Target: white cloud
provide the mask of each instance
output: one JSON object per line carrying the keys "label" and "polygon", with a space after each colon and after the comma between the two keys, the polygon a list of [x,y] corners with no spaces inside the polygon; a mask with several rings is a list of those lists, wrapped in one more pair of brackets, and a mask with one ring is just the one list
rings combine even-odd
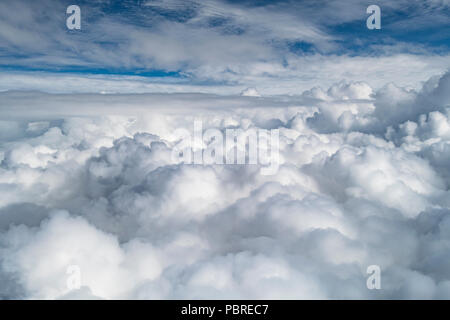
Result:
{"label": "white cloud", "polygon": [[[273,60],[262,62],[255,61],[233,62],[231,66],[213,62],[210,66],[200,65],[187,69],[188,78],[178,77],[152,77],[108,75],[60,74],[48,72],[25,73],[21,72],[1,72],[0,77],[0,91],[16,90],[37,91],[56,93],[102,93],[106,94],[157,93],[185,93],[189,92],[208,93],[225,95],[242,93],[249,88],[257,88],[260,95],[298,95],[312,87],[328,88],[344,80],[354,82],[353,86],[361,85],[361,80],[376,90],[386,85],[386,79],[401,87],[418,90],[422,87],[423,83],[433,76],[445,73],[449,65],[450,57],[446,55],[423,55],[397,54],[381,57],[361,57],[321,55],[317,54],[303,57],[290,55],[288,59],[289,63],[285,66],[279,61]],[[342,94],[352,96],[352,92],[336,91]],[[361,96],[367,96],[368,91],[361,91]],[[340,99],[329,92],[331,99]]]}
{"label": "white cloud", "polygon": [[[448,74],[427,81],[422,89],[411,89],[392,84],[376,89],[366,82],[339,81],[327,90],[316,88],[297,96],[265,96],[255,98],[236,95],[188,94],[105,95],[99,94],[47,94],[32,92],[5,92],[0,102],[0,152],[0,268],[0,297],[11,298],[393,298],[445,298],[449,296],[448,233],[450,229],[448,188],[450,184],[448,78]],[[261,176],[256,165],[191,165],[174,163],[171,158],[176,128],[191,130],[195,119],[203,119],[204,128],[259,128],[280,130],[280,169],[272,176]],[[366,288],[366,267],[378,264],[382,271],[382,292],[373,292]],[[66,285],[68,265],[78,265],[81,269],[82,288],[70,292]]]}
{"label": "white cloud", "polygon": [[[379,39],[382,43],[369,48],[360,57],[340,45],[347,40],[333,34],[327,27],[366,20],[365,7],[360,1],[330,1],[314,3],[294,2],[260,5],[248,5],[215,0],[201,1],[149,1],[136,7],[124,5],[126,14],[117,13],[105,14],[106,4],[95,2],[82,6],[83,26],[80,32],[70,32],[65,28],[66,9],[62,3],[47,0],[34,3],[27,1],[4,2],[0,4],[0,50],[5,53],[0,57],[0,64],[3,68],[0,78],[0,91],[13,90],[35,90],[57,93],[100,93],[203,92],[222,94],[237,94],[250,87],[256,88],[265,95],[280,94],[297,94],[314,86],[328,87],[344,79],[351,81],[364,81],[377,90],[389,80],[400,86],[420,87],[420,82],[446,71],[450,62],[448,54],[421,47],[417,42],[407,43],[392,42],[387,36]],[[401,21],[399,26],[386,26],[396,30],[409,30],[430,22],[445,26],[448,21],[445,3],[411,4],[407,1],[382,1],[382,9],[404,12],[410,9],[427,13]],[[291,47],[298,42],[312,45],[317,49],[307,53],[295,54]],[[138,74],[155,71],[175,72],[175,77],[145,77]],[[106,71],[113,74],[128,73],[137,75],[94,75]],[[22,71],[36,70],[32,76]],[[58,74],[61,69],[72,73]],[[91,75],[73,73],[83,71]]]}

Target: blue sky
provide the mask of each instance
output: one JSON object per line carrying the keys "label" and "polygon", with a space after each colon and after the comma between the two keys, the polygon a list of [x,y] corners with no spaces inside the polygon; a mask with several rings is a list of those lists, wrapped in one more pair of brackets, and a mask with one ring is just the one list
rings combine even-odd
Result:
{"label": "blue sky", "polygon": [[[193,85],[257,85],[274,78],[283,78],[283,84],[300,77],[303,82],[312,76],[299,75],[299,65],[317,64],[318,69],[324,59],[361,58],[372,64],[378,58],[398,57],[404,55],[415,60],[418,66],[425,63],[429,70],[434,69],[428,65],[436,57],[444,62],[440,67],[443,71],[449,54],[450,38],[450,9],[448,0],[412,1],[245,1],[194,0],[76,1],[19,1],[0,3],[0,72],[5,73],[41,73],[107,76],[138,76],[144,78],[157,78],[163,81],[179,81]],[[80,5],[82,18],[82,30],[67,30],[65,23],[67,17],[66,8],[72,4]],[[375,3],[381,7],[381,30],[367,30],[366,25],[366,7]],[[317,74],[314,85],[330,76]],[[349,71],[348,75],[352,79],[360,71]]]}

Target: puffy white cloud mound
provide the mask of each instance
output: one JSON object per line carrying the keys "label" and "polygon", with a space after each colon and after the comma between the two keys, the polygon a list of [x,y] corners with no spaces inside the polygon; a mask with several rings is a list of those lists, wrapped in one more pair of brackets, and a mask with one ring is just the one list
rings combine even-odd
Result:
{"label": "puffy white cloud mound", "polygon": [[[68,95],[64,98],[35,93],[2,93],[0,118],[0,298],[86,299],[97,298],[166,299],[201,298],[363,298],[450,298],[450,99],[450,73],[429,80],[419,92],[389,84],[376,91],[363,82],[341,82],[326,90],[315,88],[296,96],[249,98],[198,94],[117,96],[103,95]],[[173,161],[172,154],[178,139],[174,132],[178,129],[192,130],[195,120],[203,120],[203,130],[215,128],[223,132],[230,128],[279,129],[280,165],[274,175],[261,175],[260,165],[194,164]],[[368,290],[366,268],[370,265],[380,265],[383,290]],[[79,266],[81,285],[78,290],[67,286],[69,266]]]}
{"label": "puffy white cloud mound", "polygon": [[248,88],[244,90],[241,93],[242,96],[256,97],[260,97],[261,96],[259,92],[258,92],[256,88]]}

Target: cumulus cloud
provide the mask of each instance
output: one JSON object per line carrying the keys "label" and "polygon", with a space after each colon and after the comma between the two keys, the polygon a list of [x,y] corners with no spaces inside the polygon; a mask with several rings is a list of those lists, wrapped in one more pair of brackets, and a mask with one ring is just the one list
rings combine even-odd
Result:
{"label": "cumulus cloud", "polygon": [[243,96],[258,97],[260,96],[260,94],[257,90],[256,88],[248,88],[241,92],[242,97]]}
{"label": "cumulus cloud", "polygon": [[[68,94],[62,95],[16,92],[2,93],[0,116],[0,264],[0,298],[91,299],[131,298],[136,299],[234,298],[364,298],[449,298],[450,165],[450,140],[449,77],[449,73],[430,78],[419,90],[391,84],[376,89],[365,82],[340,81],[326,89],[316,87],[296,96],[264,96],[255,98],[253,94],[219,96],[211,94],[157,94],[135,95]],[[189,164],[173,161],[172,154],[178,138],[174,133],[178,129],[193,130],[195,120],[203,120],[203,129],[278,129],[280,136],[280,167],[274,175],[260,175],[260,165]],[[366,267],[379,264],[382,271],[382,290],[367,290],[366,285]],[[67,285],[67,267],[77,265],[81,272],[81,287],[72,291]]]}
{"label": "cumulus cloud", "polygon": [[[289,298],[348,299],[409,298],[450,298],[450,195],[450,80],[448,47],[445,31],[449,24],[448,1],[379,1],[383,14],[383,35],[374,37],[353,26],[365,24],[366,8],[362,1],[275,1],[263,3],[210,0],[153,0],[136,2],[80,1],[83,28],[77,32],[65,29],[66,1],[31,1],[0,2],[0,239],[0,298],[82,299]],[[180,139],[176,132],[193,132],[196,121],[202,121],[204,131],[240,130],[239,138],[250,130],[279,131],[279,162],[273,175],[262,175],[263,164],[193,164],[173,159]],[[382,291],[366,289],[367,266],[381,266]],[[73,268],[79,271],[80,288],[68,286]],[[194,148],[205,149],[209,140],[194,143]],[[410,37],[415,30],[421,30],[418,37]]]}

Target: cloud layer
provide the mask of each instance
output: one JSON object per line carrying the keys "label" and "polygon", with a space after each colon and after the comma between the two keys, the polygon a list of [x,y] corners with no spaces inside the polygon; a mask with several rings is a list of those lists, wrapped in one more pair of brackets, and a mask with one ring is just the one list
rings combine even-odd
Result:
{"label": "cloud layer", "polygon": [[[378,89],[388,79],[400,86],[414,86],[448,67],[450,18],[448,1],[441,0],[415,1],[377,1],[382,10],[382,30],[374,32],[366,29],[366,4],[358,0],[346,1],[280,1],[260,2],[250,1],[188,0],[115,1],[111,0],[75,1],[81,8],[82,25],[80,31],[71,31],[66,28],[66,8],[73,3],[68,1],[45,0],[37,2],[18,0],[13,2],[5,1],[0,4],[0,90],[40,90],[56,92],[171,92],[188,91],[218,93],[223,89],[235,95],[248,87],[256,87],[268,94],[297,94],[315,85],[329,86],[343,79],[367,82]],[[27,71],[41,72],[33,75],[44,79],[38,83]],[[73,75],[77,72],[88,76]]]}
{"label": "cloud layer", "polygon": [[[338,82],[326,90],[318,87],[306,91],[300,96],[264,97],[264,92],[251,88],[239,95],[219,96],[207,94],[88,95],[76,94],[59,95],[17,92],[1,93],[0,134],[0,298],[122,298],[145,299],[204,298],[368,298],[450,298],[450,163],[450,73],[430,78],[419,91],[391,84],[376,89],[364,82]],[[258,165],[190,165],[172,162],[171,153],[176,142],[175,129],[191,129],[197,119],[203,120],[204,128],[280,129],[281,166],[274,176],[262,176]],[[382,271],[382,290],[367,290],[366,285],[366,267],[379,264]],[[70,291],[67,286],[67,266],[80,266],[82,288]]]}

